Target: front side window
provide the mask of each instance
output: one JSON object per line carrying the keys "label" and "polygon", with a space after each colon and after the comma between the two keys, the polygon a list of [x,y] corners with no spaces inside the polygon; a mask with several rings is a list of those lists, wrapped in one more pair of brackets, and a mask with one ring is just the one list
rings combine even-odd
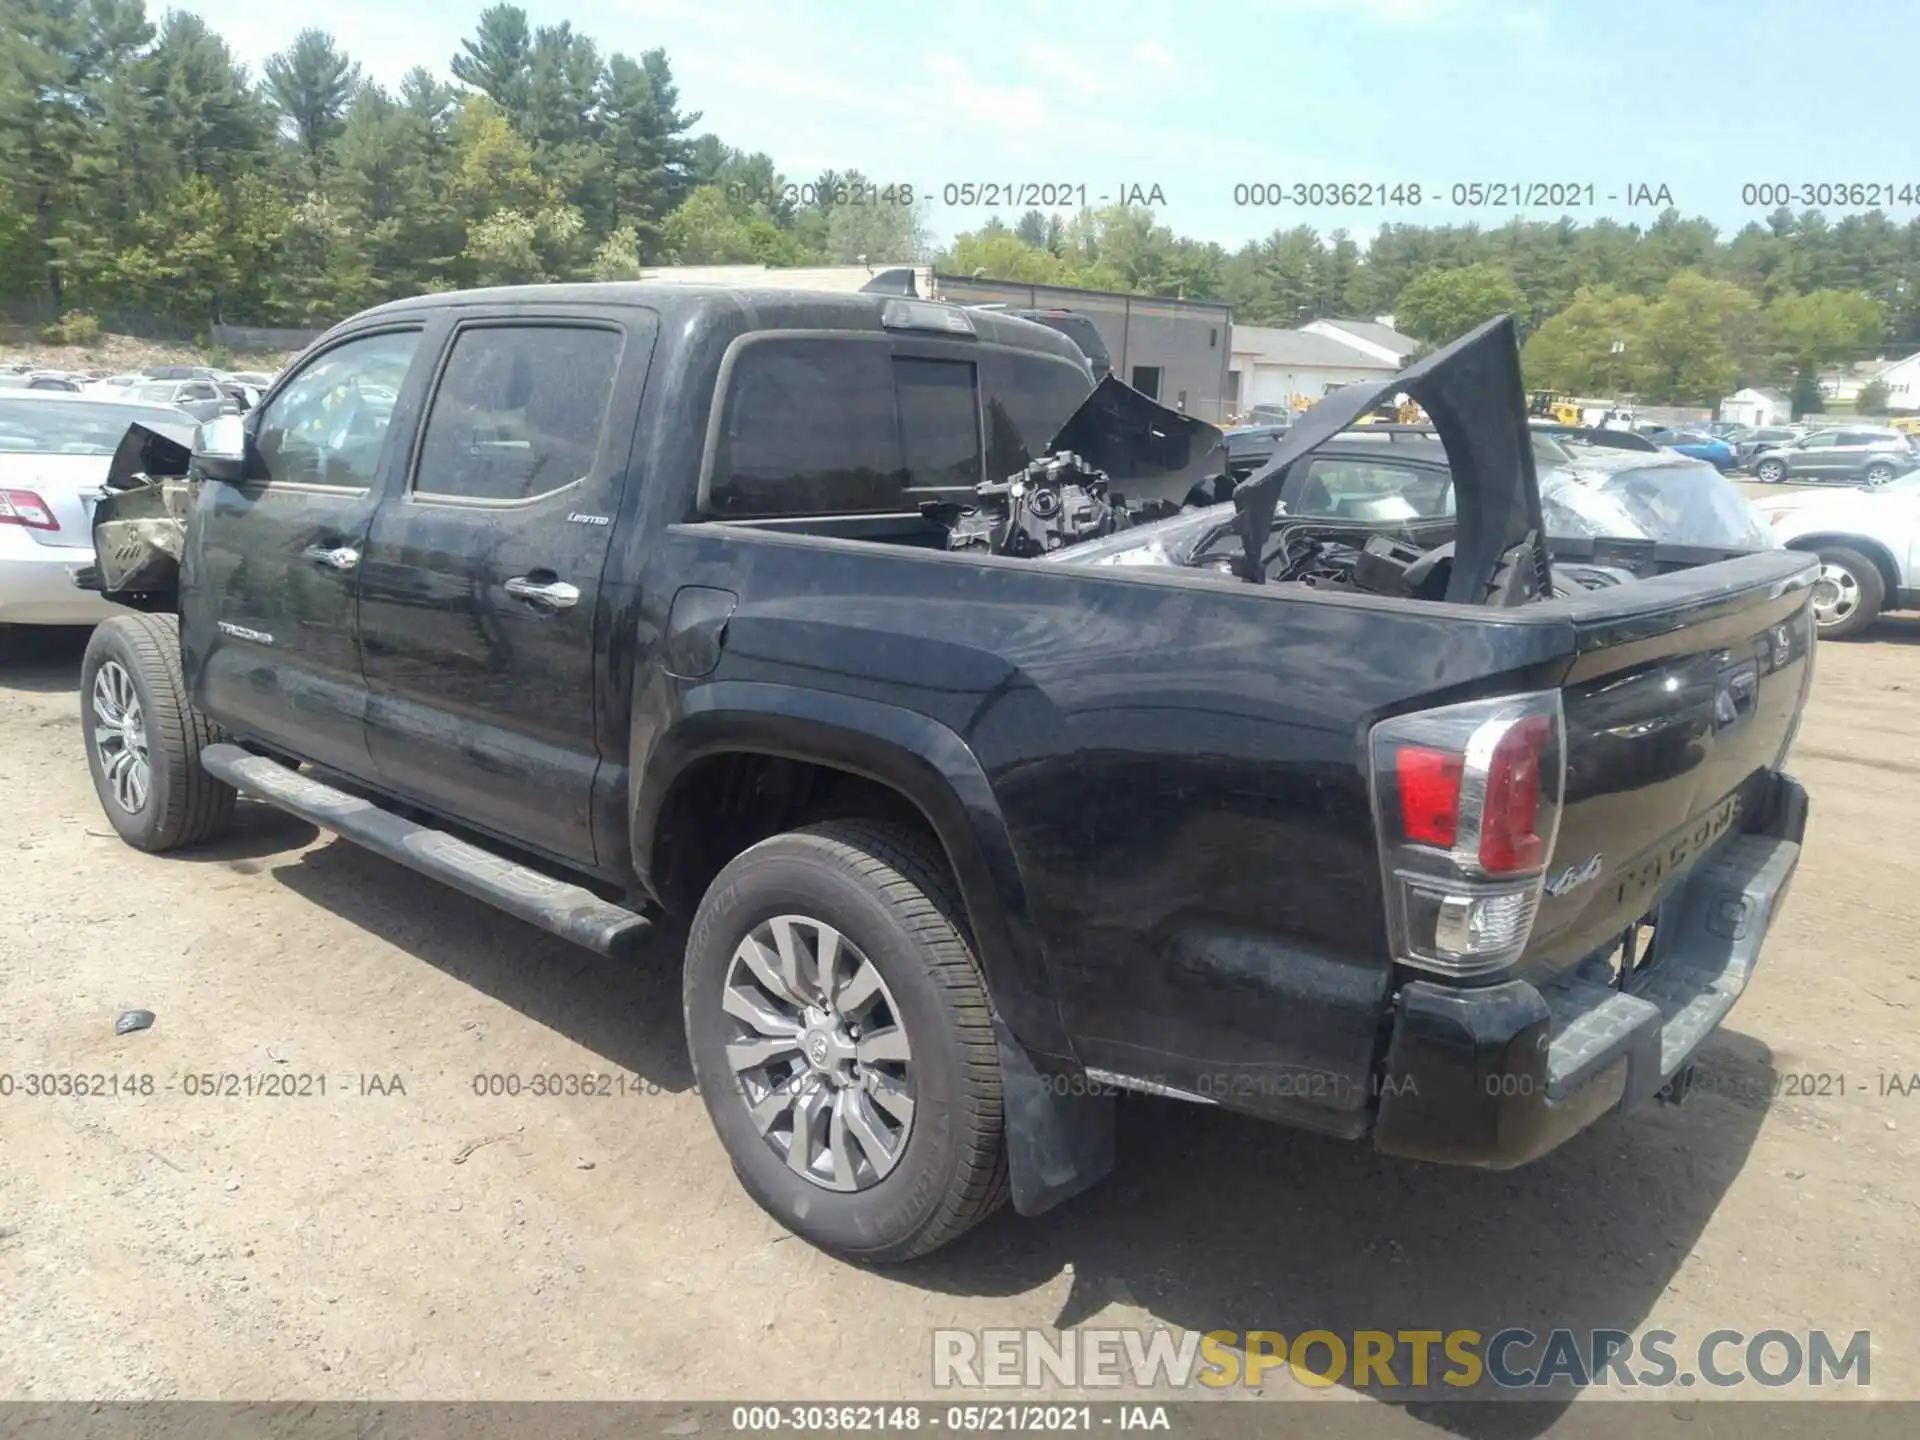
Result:
{"label": "front side window", "polygon": [[420,339],[418,330],[366,335],[331,348],[309,362],[262,411],[254,439],[262,478],[268,482],[321,484],[360,489],[371,487],[376,477],[396,398]]}
{"label": "front side window", "polygon": [[414,480],[415,493],[472,500],[517,501],[548,494],[591,474],[608,414],[622,345],[622,335],[610,329],[557,325],[474,326],[458,333],[429,411]]}

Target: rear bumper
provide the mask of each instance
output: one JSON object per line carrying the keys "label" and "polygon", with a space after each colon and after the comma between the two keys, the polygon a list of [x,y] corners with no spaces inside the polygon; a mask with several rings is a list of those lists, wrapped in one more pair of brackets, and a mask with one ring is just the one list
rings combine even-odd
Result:
{"label": "rear bumper", "polygon": [[13,527],[0,527],[0,624],[31,624],[54,625],[99,623],[120,611],[102,596],[77,588],[72,579],[74,570],[93,563],[94,557],[91,547],[43,546]]}
{"label": "rear bumper", "polygon": [[1510,1168],[1538,1158],[1607,1113],[1636,1110],[1679,1074],[1743,992],[1797,867],[1807,811],[1805,792],[1791,777],[1777,775],[1769,822],[1762,831],[1741,833],[1715,848],[1658,910],[1656,954],[1631,977],[1625,990],[1603,983],[1605,956],[1540,987],[1518,980],[1476,990],[1413,981],[1398,996],[1373,1139],[1380,1150],[1412,1158],[1495,1169]]}

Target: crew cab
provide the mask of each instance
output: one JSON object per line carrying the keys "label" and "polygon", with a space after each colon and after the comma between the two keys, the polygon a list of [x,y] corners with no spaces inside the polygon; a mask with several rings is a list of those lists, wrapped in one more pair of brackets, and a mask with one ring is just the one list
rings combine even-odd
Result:
{"label": "crew cab", "polygon": [[[1345,1137],[1399,1155],[1496,1169],[1533,1161],[1605,1114],[1684,1094],[1694,1051],[1743,991],[1799,859],[1806,795],[1783,768],[1812,675],[1812,555],[1643,549],[1625,582],[1561,595],[1547,548],[1512,319],[1497,320],[1376,386],[1347,386],[1301,417],[1249,474],[1229,474],[1219,431],[1093,373],[1070,340],[1038,324],[913,298],[614,284],[440,293],[371,309],[314,343],[249,413],[202,426],[189,454],[135,427],[115,457],[87,581],[136,611],[98,629],[83,664],[82,722],[100,803],[127,842],[155,852],[214,839],[243,791],[605,954],[680,965],[691,1063],[717,1135],[754,1200],[810,1242],[865,1262],[905,1260],[954,1239],[1003,1202],[1034,1215],[1095,1183],[1113,1162],[1117,1091],[1142,1090]],[[1291,515],[1288,487],[1338,479],[1353,500],[1367,476],[1318,472],[1313,457],[1383,399],[1404,391],[1432,417],[1449,499],[1412,514]],[[1166,564],[1103,563],[1101,546],[1167,516],[1209,475],[1229,501],[1216,535]],[[644,945],[661,916],[688,922],[684,956]]]}

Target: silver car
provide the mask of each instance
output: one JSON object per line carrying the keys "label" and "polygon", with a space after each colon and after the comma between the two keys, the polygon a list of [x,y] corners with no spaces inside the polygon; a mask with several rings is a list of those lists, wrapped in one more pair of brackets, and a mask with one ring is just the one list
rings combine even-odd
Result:
{"label": "silver car", "polygon": [[102,597],[74,586],[73,571],[94,562],[92,512],[116,449],[136,421],[177,439],[190,439],[195,421],[178,410],[95,396],[38,391],[0,390],[0,655],[6,654],[12,626],[90,624],[120,612]]}
{"label": "silver car", "polygon": [[173,380],[148,380],[126,391],[125,398],[142,404],[174,407],[187,412],[203,423],[221,415],[241,413],[242,407],[237,400],[223,392],[218,384],[209,377]]}
{"label": "silver car", "polygon": [[1920,466],[1920,454],[1906,436],[1889,428],[1824,428],[1757,454],[1750,464],[1755,477],[1765,483],[1778,483],[1791,477],[1819,483],[1878,486]]}

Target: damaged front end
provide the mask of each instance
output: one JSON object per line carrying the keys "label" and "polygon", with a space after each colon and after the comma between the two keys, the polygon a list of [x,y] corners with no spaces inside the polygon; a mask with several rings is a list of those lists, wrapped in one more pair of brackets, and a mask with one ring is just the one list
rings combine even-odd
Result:
{"label": "damaged front end", "polygon": [[92,514],[95,563],[76,572],[75,584],[131,609],[169,613],[177,608],[179,570],[184,548],[192,482],[189,477],[196,427],[189,421],[177,426],[130,425],[111,461],[101,497]]}
{"label": "damaged front end", "polygon": [[[1036,459],[1008,478],[981,484],[970,501],[940,500],[922,508],[948,529],[948,548],[1019,557],[1035,557],[1177,512],[1197,489],[1205,492],[1224,471],[1224,435],[1218,428],[1163,406],[1110,375],[1102,379]],[[998,412],[991,417],[997,432],[1012,433],[1012,421]]]}

